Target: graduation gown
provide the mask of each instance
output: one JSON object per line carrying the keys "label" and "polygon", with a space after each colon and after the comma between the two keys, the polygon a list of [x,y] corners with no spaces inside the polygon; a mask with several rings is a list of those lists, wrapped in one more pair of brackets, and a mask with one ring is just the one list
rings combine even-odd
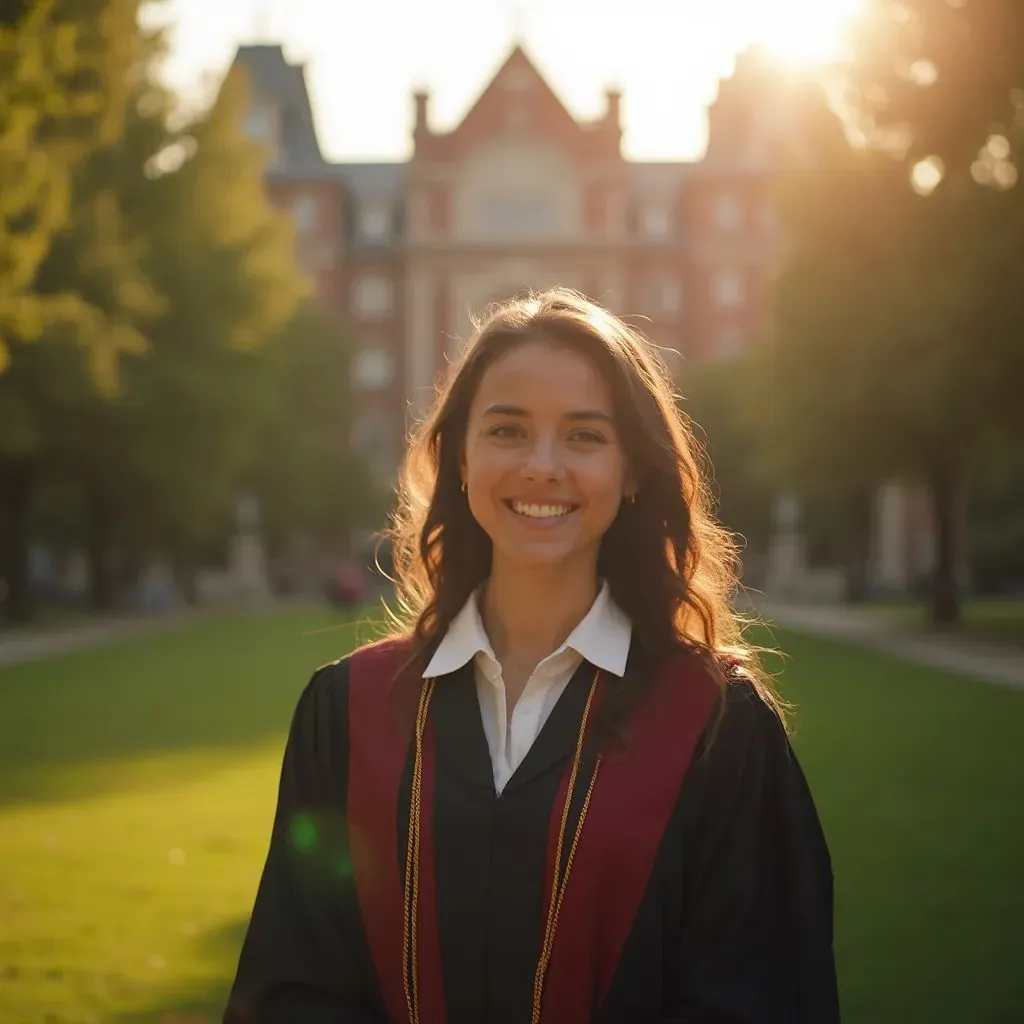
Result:
{"label": "graduation gown", "polygon": [[[780,721],[747,681],[730,680],[713,742],[707,743],[719,692],[705,670],[675,659],[661,670],[630,719],[622,747],[605,751],[562,907],[542,1003],[542,1024],[832,1024],[840,1019],[832,944],[832,878],[829,854],[807,784]],[[385,642],[318,670],[299,699],[286,749],[270,847],[224,1019],[226,1024],[403,1024],[408,1019],[402,985],[403,885],[413,756],[411,698],[388,684],[408,653],[401,642]],[[553,861],[568,775],[594,669],[584,661],[501,796],[497,796],[471,666],[438,679],[424,736],[418,968],[421,1024],[528,1024],[554,866]],[[572,839],[586,782],[570,807],[567,843]],[[588,780],[596,750],[586,745],[581,775]]]}

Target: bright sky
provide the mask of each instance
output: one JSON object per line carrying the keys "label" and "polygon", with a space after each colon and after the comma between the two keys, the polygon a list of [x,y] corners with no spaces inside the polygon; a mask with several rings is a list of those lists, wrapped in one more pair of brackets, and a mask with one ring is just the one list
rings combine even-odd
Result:
{"label": "bright sky", "polygon": [[864,0],[629,0],[629,4],[604,0],[257,0],[162,0],[157,20],[173,24],[166,79],[189,99],[200,100],[224,71],[240,42],[281,42],[289,60],[305,62],[318,135],[328,160],[403,159],[409,154],[413,89],[424,84],[430,91],[433,125],[443,130],[457,123],[507,54],[515,35],[522,39],[544,75],[577,117],[594,117],[603,110],[603,87],[616,83],[623,88],[624,151],[634,160],[687,159],[700,155],[706,137],[705,109],[715,94],[718,79],[731,73],[735,54],[754,42],[764,43],[787,60],[803,63],[838,57],[844,27]]}

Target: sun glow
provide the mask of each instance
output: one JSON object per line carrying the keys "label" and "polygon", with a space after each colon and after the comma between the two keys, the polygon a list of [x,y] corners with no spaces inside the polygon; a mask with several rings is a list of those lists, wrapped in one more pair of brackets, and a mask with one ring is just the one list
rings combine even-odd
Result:
{"label": "sun glow", "polygon": [[856,17],[864,7],[865,0],[747,0],[736,13],[745,28],[750,44],[758,46],[782,63],[804,67],[833,63],[843,56],[847,33]]}

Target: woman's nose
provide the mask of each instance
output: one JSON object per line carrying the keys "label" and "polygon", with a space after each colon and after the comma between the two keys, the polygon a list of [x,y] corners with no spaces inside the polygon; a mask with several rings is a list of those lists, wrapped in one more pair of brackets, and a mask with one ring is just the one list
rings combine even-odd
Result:
{"label": "woman's nose", "polygon": [[538,437],[530,447],[524,467],[524,473],[528,479],[557,479],[564,473],[564,466],[561,454],[561,448],[556,438]]}

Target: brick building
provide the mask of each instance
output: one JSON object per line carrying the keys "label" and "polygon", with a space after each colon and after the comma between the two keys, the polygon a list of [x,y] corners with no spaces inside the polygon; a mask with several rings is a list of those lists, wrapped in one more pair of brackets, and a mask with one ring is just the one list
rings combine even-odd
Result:
{"label": "brick building", "polygon": [[279,45],[240,47],[235,62],[248,70],[251,100],[246,129],[269,146],[268,184],[272,197],[295,218],[300,258],[326,302],[344,314],[356,335],[353,381],[357,406],[353,442],[367,454],[384,480],[396,467],[409,417],[425,409],[436,374],[469,333],[471,312],[522,289],[562,284],[580,289],[622,314],[637,315],[677,373],[689,359],[729,356],[755,335],[764,316],[766,289],[778,246],[778,230],[768,194],[780,131],[786,121],[772,72],[751,55],[741,59],[709,110],[709,145],[704,159],[689,163],[637,163],[622,157],[619,92],[607,90],[605,114],[594,122],[580,122],[568,111],[521,47],[516,46],[458,125],[446,133],[432,129],[428,94],[415,94],[413,145],[409,161],[390,163],[329,163],[318,146],[302,67],[287,62]]}
{"label": "brick building", "polygon": [[[429,402],[435,377],[468,335],[473,311],[522,290],[560,284],[575,287],[639,324],[660,347],[686,393],[686,367],[699,360],[728,358],[756,338],[768,315],[767,300],[782,241],[770,194],[792,118],[790,83],[755,53],[743,54],[708,109],[708,144],[703,158],[690,162],[634,162],[621,154],[620,93],[609,88],[602,117],[583,123],[569,112],[522,48],[516,45],[457,126],[443,133],[431,126],[429,94],[415,93],[412,154],[406,162],[334,164],[322,158],[301,65],[289,64],[277,44],[240,47],[233,64],[248,71],[251,105],[245,120],[248,133],[268,146],[267,185],[273,199],[294,217],[299,257],[325,302],[342,314],[355,334],[352,387],[356,409],[352,442],[365,453],[382,483],[393,481],[408,424]],[[933,531],[920,494],[897,484],[879,491],[869,575],[878,589],[901,591],[931,568]]]}

